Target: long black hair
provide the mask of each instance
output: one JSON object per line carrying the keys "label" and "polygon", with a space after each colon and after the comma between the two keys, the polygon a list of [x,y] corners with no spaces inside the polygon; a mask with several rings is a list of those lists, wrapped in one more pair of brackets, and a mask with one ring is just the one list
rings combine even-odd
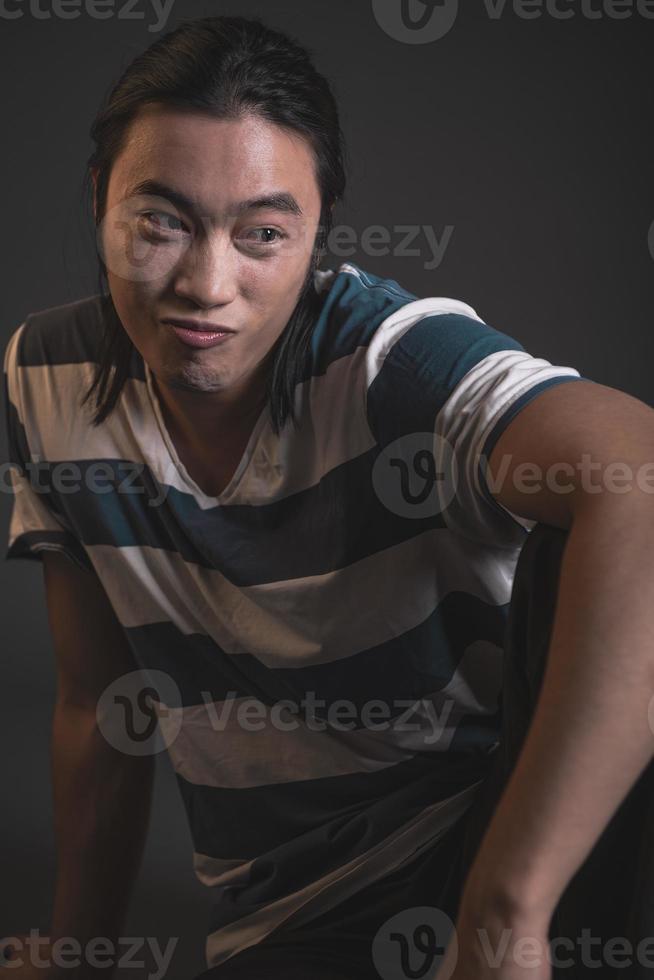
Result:
{"label": "long black hair", "polygon": [[[214,16],[181,22],[132,61],[109,92],[89,131],[96,147],[86,163],[85,186],[91,196],[91,171],[97,169],[95,231],[104,217],[111,168],[124,143],[126,130],[142,106],[154,103],[210,113],[218,119],[236,119],[250,113],[304,136],[315,154],[317,179],[321,196],[321,214],[309,270],[294,311],[270,353],[270,369],[267,375],[267,394],[272,426],[277,434],[289,417],[294,421],[294,388],[300,382],[320,299],[313,287],[313,274],[323,256],[332,226],[332,206],[343,197],[345,186],[345,147],[336,102],[328,82],[313,66],[309,51],[288,36],[269,28],[256,18]],[[104,325],[97,368],[82,405],[95,393],[94,425],[100,425],[113,410],[127,375],[135,347],[117,315],[108,287],[106,267],[98,249],[98,278]]]}

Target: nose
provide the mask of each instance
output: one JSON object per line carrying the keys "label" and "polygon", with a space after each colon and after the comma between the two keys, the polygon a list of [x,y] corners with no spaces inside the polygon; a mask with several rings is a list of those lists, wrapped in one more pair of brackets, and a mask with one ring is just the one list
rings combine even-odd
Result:
{"label": "nose", "polygon": [[200,307],[207,308],[228,305],[237,295],[237,280],[236,257],[229,241],[223,241],[203,239],[195,241],[185,252],[175,272],[174,281],[174,292],[180,297]]}

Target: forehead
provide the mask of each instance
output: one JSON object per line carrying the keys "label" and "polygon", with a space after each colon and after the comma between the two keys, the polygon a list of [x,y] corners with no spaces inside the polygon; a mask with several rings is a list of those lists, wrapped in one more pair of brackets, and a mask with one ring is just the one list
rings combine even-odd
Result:
{"label": "forehead", "polygon": [[127,194],[131,186],[144,179],[152,179],[184,189],[190,196],[217,204],[243,199],[272,190],[288,190],[306,203],[319,194],[316,176],[315,158],[310,144],[298,133],[291,132],[252,114],[236,120],[217,119],[205,113],[151,105],[139,112],[128,128],[122,149],[112,167],[109,193]]}

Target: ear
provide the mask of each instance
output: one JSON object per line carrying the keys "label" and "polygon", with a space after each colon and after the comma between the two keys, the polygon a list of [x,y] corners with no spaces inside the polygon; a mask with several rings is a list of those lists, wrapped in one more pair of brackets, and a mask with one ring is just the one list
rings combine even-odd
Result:
{"label": "ear", "polygon": [[97,221],[97,186],[98,168],[93,166],[90,170],[93,186],[93,211],[95,220]]}

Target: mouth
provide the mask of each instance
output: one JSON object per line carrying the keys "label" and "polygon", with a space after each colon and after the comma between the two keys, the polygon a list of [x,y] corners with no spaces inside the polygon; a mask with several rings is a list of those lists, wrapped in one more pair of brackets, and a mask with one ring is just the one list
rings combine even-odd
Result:
{"label": "mouth", "polygon": [[227,333],[235,333],[234,329],[225,325],[207,321],[198,320],[187,318],[165,318],[162,322],[188,330],[206,334]]}
{"label": "mouth", "polygon": [[187,346],[198,348],[210,347],[227,340],[237,332],[232,329],[222,325],[193,320],[168,318],[160,321],[170,326],[179,340]]}

